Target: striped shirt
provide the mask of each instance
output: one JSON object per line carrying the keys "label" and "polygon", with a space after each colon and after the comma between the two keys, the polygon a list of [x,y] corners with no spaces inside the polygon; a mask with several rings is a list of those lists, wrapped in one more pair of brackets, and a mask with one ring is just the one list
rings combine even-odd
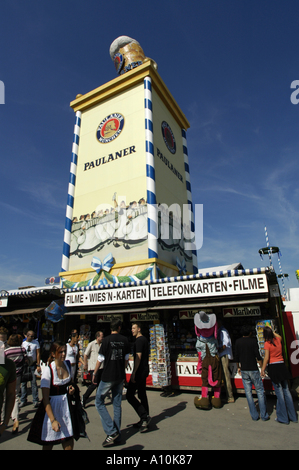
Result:
{"label": "striped shirt", "polygon": [[26,356],[26,350],[22,347],[17,346],[13,346],[6,349],[5,350],[5,357],[8,358],[14,362],[16,367],[16,371],[17,377],[20,377],[22,373],[22,369],[24,365]]}

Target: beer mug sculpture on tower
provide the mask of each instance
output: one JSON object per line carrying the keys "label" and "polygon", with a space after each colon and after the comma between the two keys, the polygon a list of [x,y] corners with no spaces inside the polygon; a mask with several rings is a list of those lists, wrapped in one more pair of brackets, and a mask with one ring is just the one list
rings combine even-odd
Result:
{"label": "beer mug sculpture on tower", "polygon": [[[121,36],[116,39],[112,43],[109,50],[110,56],[114,63],[116,70],[119,75],[123,74],[137,67],[147,60],[149,60],[145,55],[138,41],[127,36]],[[156,69],[157,69],[157,64],[153,61]]]}

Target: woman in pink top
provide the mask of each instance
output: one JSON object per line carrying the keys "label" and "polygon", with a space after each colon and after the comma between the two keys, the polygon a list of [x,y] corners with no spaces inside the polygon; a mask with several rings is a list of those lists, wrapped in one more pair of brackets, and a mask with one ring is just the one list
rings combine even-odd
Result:
{"label": "woman in pink top", "polygon": [[292,397],[288,386],[288,382],[292,377],[285,365],[282,352],[281,336],[272,331],[271,327],[264,327],[264,338],[265,342],[264,347],[265,351],[265,355],[261,372],[261,376],[265,377],[265,370],[268,364],[268,374],[271,379],[277,398],[277,404],[276,408],[277,416],[276,421],[277,421],[283,424],[289,424],[290,421],[297,423],[298,421],[297,415],[294,406]]}

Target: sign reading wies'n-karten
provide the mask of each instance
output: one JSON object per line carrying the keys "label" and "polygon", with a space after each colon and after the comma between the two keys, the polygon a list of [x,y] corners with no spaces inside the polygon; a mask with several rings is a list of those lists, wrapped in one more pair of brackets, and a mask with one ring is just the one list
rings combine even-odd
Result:
{"label": "sign reading wies'n-karten", "polygon": [[175,282],[162,285],[150,285],[150,296],[151,300],[157,300],[176,299],[200,297],[226,296],[233,295],[268,293],[267,279],[265,274],[260,275],[253,275],[233,277],[224,278],[206,279],[187,281],[179,283]]}
{"label": "sign reading wies'n-karten", "polygon": [[135,302],[149,301],[149,290],[148,286],[135,287],[129,287],[95,291],[88,291],[72,293],[67,293],[65,296],[65,307],[72,307],[86,305],[100,305],[115,304]]}
{"label": "sign reading wies'n-karten", "polygon": [[92,291],[74,292],[65,294],[65,307],[89,305],[100,305],[130,303],[163,300],[211,297],[233,296],[240,295],[250,295],[268,293],[268,288],[267,279],[264,273],[259,275],[253,275],[223,278],[217,278],[194,280],[161,284],[155,284],[143,286],[138,286]]}

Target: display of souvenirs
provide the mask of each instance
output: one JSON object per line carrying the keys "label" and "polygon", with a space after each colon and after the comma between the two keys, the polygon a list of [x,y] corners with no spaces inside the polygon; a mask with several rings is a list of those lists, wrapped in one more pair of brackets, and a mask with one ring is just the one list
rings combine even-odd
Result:
{"label": "display of souvenirs", "polygon": [[174,317],[171,325],[168,326],[169,347],[172,354],[178,354],[178,357],[184,356],[189,357],[197,357],[197,353],[195,349],[196,337],[194,332],[193,319],[189,320],[179,321],[177,317]]}
{"label": "display of souvenirs", "polygon": [[150,327],[149,334],[150,332],[150,352],[152,367],[152,375],[153,385],[155,386],[168,387],[171,383],[171,372],[170,357],[168,343],[168,338],[163,325],[158,324]]}
{"label": "display of souvenirs", "polygon": [[273,329],[274,327],[272,320],[261,320],[256,322],[256,333],[259,349],[261,355],[264,359],[265,352],[264,351],[264,341],[263,328],[267,326]]}

